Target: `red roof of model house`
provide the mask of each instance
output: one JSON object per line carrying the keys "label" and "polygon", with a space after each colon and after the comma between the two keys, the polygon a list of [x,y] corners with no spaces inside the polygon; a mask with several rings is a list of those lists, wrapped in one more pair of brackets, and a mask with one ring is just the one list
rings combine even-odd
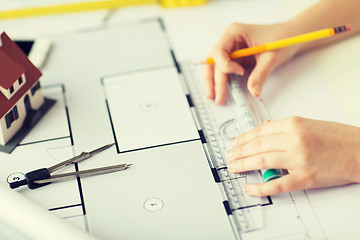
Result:
{"label": "red roof of model house", "polygon": [[8,90],[14,83],[25,71],[26,70],[22,67],[11,58],[2,51],[0,51],[0,86],[3,88]]}
{"label": "red roof of model house", "polygon": [[8,89],[18,80],[21,75],[25,72],[26,81],[22,87],[9,99],[2,93],[0,91],[0,118],[2,118],[18,101],[38,80],[42,75],[40,71],[31,63],[27,57],[19,47],[3,32],[0,36],[0,86],[3,88]]}

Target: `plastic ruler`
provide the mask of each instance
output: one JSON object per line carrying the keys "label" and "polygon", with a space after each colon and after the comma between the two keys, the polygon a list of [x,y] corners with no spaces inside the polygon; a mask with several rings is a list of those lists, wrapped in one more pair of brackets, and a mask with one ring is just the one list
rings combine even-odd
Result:
{"label": "plastic ruler", "polygon": [[[202,69],[191,64],[186,63],[182,65],[186,86],[184,86],[187,93],[188,100],[190,99],[193,115],[200,131],[202,131],[206,141],[203,141],[203,147],[206,154],[215,179],[219,184],[226,198],[224,202],[230,220],[239,234],[246,232],[258,230],[262,228],[262,205],[268,200],[263,198],[254,197],[246,195],[242,192],[242,186],[249,182],[260,182],[262,178],[260,172],[256,171],[240,174],[234,174],[228,171],[227,167],[226,152],[229,147],[231,140],[245,130],[239,129],[242,127],[238,123],[236,109],[230,105],[233,103],[230,95],[227,102],[227,106],[216,106],[213,101],[206,98],[203,88],[203,82],[201,74]],[[260,105],[262,104],[260,99]]]}

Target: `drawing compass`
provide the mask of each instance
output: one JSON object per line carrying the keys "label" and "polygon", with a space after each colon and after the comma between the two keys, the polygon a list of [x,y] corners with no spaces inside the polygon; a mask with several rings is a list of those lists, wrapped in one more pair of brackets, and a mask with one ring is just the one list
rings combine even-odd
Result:
{"label": "drawing compass", "polygon": [[120,171],[127,169],[131,164],[127,164],[127,163],[116,165],[98,168],[68,173],[53,175],[51,174],[54,172],[64,168],[72,164],[77,163],[89,158],[102,151],[114,145],[115,144],[108,144],[90,152],[83,152],[78,155],[48,168],[43,168],[32,171],[25,174],[25,179],[22,180],[18,177],[15,178],[19,181],[9,182],[10,188],[14,189],[24,185],[26,185],[31,189],[35,189],[49,184],[53,182],[62,181],[74,178],[75,177],[82,177],[98,175],[108,173]]}

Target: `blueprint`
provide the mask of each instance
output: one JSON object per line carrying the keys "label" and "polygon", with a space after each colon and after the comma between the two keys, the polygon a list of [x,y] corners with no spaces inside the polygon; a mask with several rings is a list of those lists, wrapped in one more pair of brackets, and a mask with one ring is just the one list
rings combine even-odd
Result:
{"label": "blueprint", "polygon": [[[159,17],[150,17],[143,11],[145,18],[123,22],[122,17],[127,14],[126,10],[117,12],[105,27],[97,25],[77,31],[49,34],[54,46],[43,71],[44,75],[41,79],[42,88],[45,96],[56,100],[56,104],[23,141],[11,155],[1,154],[2,161],[6,161],[0,169],[1,184],[7,184],[9,176],[51,166],[82,152],[91,150],[112,142],[114,146],[88,160],[67,168],[61,172],[76,171],[124,163],[133,164],[128,170],[120,172],[59,182],[34,190],[23,187],[16,190],[30,200],[81,229],[101,239],[338,239],[344,236],[349,238],[357,232],[350,224],[348,236],[335,225],[343,220],[335,219],[341,208],[348,210],[356,205],[357,194],[359,186],[353,185],[340,188],[292,192],[260,199],[244,196],[242,205],[235,208],[223,188],[223,183],[229,180],[221,178],[221,172],[226,170],[226,163],[222,166],[216,165],[208,151],[211,140],[207,134],[200,118],[198,100],[206,104],[216,118],[218,128],[213,129],[219,137],[234,138],[230,103],[222,108],[204,98],[202,86],[202,67],[195,67],[192,63],[205,56],[225,24],[234,20],[235,13],[224,16],[228,8],[216,7],[203,11],[197,8],[185,10],[180,15],[170,10]],[[273,73],[263,91],[262,99],[267,116],[274,120],[293,115],[346,122],[346,118],[314,65],[311,56],[302,56]],[[237,228],[237,210],[258,224],[250,232]],[[241,175],[230,175],[237,181],[236,192],[242,194],[241,186],[250,181],[259,181],[253,173]],[[263,6],[254,15],[264,15],[263,22],[269,21],[275,13],[265,11],[269,7]],[[283,9],[276,9],[280,17],[275,21],[285,21],[288,16],[281,14]],[[253,23],[257,18],[243,15],[239,17]],[[242,6],[252,9],[251,1],[245,1]],[[307,94],[295,98],[300,90]],[[331,109],[324,108],[330,102]],[[345,202],[350,203],[348,208],[344,207]],[[229,147],[224,143],[223,150]]]}
{"label": "blueprint", "polygon": [[[190,238],[195,239],[199,237],[233,239],[237,236],[246,239],[269,239],[320,237],[324,236],[304,192],[288,194],[263,199],[262,203],[247,199],[238,209],[248,209],[251,217],[259,218],[261,225],[257,230],[244,233],[238,230],[231,213],[224,204],[227,200],[219,188],[221,184],[215,179],[203,146],[211,139],[205,139],[201,134],[201,124],[197,124],[194,112],[197,108],[191,105],[192,92],[186,92],[186,87],[192,80],[201,89],[201,69],[193,68],[190,73],[182,71],[187,67],[178,62],[166,35],[166,28],[162,19],[148,19],[124,25],[90,29],[80,33],[57,36],[52,55],[57,56],[48,60],[43,81],[44,94],[57,100],[55,107],[8,158],[10,163],[0,170],[4,180],[10,175],[17,172],[25,173],[32,170],[53,165],[76,154],[110,143],[115,143],[114,147],[88,160],[71,167],[66,171],[75,171],[123,163],[132,163],[132,167],[127,171],[56,183],[34,190],[23,187],[17,191],[58,215],[100,238],[106,239],[127,238]],[[214,111],[219,111],[220,122],[228,122],[227,114],[220,114],[228,108],[213,106]],[[243,184],[250,181],[252,175],[239,177],[239,194]],[[250,210],[261,203],[262,213],[256,217]],[[150,47],[140,47],[145,36]],[[282,221],[271,220],[271,216],[278,218],[280,212]],[[143,231],[138,231],[137,226],[142,226]],[[161,230],[165,226],[167,231]]]}

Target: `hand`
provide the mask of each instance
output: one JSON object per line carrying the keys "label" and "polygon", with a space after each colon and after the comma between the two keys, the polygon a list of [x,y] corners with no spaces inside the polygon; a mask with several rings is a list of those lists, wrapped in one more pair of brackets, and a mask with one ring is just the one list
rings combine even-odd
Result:
{"label": "hand", "polygon": [[226,27],[222,35],[213,48],[210,55],[215,60],[215,64],[206,66],[205,75],[205,86],[208,98],[215,99],[215,103],[220,105],[225,103],[227,94],[227,74],[231,73],[235,74],[244,75],[244,66],[249,66],[254,67],[248,79],[248,88],[251,94],[255,97],[259,96],[264,83],[271,72],[276,68],[291,58],[296,54],[297,46],[288,47],[247,57],[231,60],[228,55],[234,51],[239,49],[263,44],[296,35],[287,24],[257,25],[249,25],[237,23],[233,23]]}
{"label": "hand", "polygon": [[241,172],[260,169],[285,169],[290,173],[277,179],[264,183],[249,184],[244,186],[244,192],[251,195],[260,196],[274,195],[295,190],[325,187],[344,185],[360,181],[360,128],[353,126],[338,123],[307,119],[298,117],[291,117],[286,119],[265,124],[241,135],[234,139],[232,143],[232,147],[227,154],[229,170],[235,172]]}

